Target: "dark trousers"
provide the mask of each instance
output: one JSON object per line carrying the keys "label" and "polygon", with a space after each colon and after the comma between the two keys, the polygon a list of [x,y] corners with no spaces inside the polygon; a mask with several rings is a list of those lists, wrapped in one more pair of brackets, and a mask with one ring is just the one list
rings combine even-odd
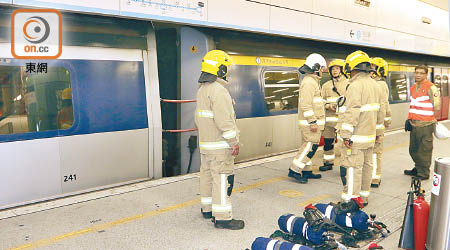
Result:
{"label": "dark trousers", "polygon": [[423,127],[413,127],[410,136],[409,153],[413,160],[415,164],[415,168],[417,169],[417,176],[428,178],[430,174],[430,168],[432,156],[433,144],[433,134],[435,125],[433,124]]}

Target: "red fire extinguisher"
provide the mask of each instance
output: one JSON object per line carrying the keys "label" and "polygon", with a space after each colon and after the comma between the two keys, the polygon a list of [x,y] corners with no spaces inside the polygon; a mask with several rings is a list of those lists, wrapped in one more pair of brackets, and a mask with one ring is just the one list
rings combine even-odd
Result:
{"label": "red fire extinguisher", "polygon": [[420,189],[421,182],[420,184],[420,179],[415,179],[415,187],[416,191],[415,192],[417,196],[414,202],[414,240],[415,250],[425,250],[425,247],[427,235],[427,231],[429,212],[429,205],[424,197],[424,191]]}

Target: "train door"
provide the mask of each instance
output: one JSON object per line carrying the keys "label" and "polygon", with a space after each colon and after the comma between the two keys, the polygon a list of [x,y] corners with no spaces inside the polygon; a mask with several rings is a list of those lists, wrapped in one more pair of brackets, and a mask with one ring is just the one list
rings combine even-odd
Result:
{"label": "train door", "polygon": [[449,117],[450,94],[449,81],[449,77],[450,69],[448,68],[442,68],[441,85],[441,115],[442,120],[447,120]]}

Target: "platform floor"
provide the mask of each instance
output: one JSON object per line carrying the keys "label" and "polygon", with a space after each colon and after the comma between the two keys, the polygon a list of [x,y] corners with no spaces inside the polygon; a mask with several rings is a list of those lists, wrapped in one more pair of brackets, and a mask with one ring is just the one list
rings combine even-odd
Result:
{"label": "platform floor", "polygon": [[[338,168],[325,172],[321,180],[312,180],[307,184],[300,184],[287,177],[288,168],[294,154],[290,154],[239,164],[236,173],[235,189],[232,196],[234,217],[244,219],[246,223],[245,229],[237,231],[215,229],[210,220],[203,219],[200,213],[199,185],[198,174],[192,174],[179,177],[150,181],[104,191],[102,196],[100,192],[67,198],[60,200],[0,212],[0,243],[0,249],[173,249],[236,250],[249,248],[256,237],[269,235],[277,229],[277,218],[284,213],[302,214],[304,206],[310,203],[338,201],[342,190]],[[377,219],[387,224],[392,233],[389,237],[381,240],[379,244],[390,250],[397,249],[397,245],[408,191],[410,187],[410,178],[402,174],[403,170],[412,168],[413,164],[408,153],[409,133],[399,131],[386,136],[382,184],[380,188],[372,189],[369,206],[364,209],[368,214],[373,213],[377,214]],[[434,157],[450,157],[449,141],[434,140]],[[423,184],[429,199],[431,187],[431,181],[427,180]],[[450,128],[450,122],[445,125]]]}

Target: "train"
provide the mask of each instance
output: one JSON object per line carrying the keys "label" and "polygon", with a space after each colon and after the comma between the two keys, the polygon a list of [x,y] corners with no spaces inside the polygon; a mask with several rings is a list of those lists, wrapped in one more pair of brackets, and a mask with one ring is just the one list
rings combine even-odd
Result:
{"label": "train", "polygon": [[[389,50],[381,48],[244,31],[173,23],[64,12],[63,19],[64,26],[62,56],[55,60],[30,60],[16,59],[11,55],[8,22],[14,8],[7,6],[0,8],[0,101],[0,155],[2,162],[0,173],[0,210],[145,180],[174,176],[199,171],[200,160],[194,128],[195,95],[197,90],[202,58],[208,50],[219,49],[231,54],[234,64],[230,69],[228,89],[234,101],[242,148],[236,163],[297,150],[300,136],[297,124],[298,91],[302,76],[297,70],[310,53],[321,53],[329,62],[334,59],[343,59],[351,52],[361,49],[373,57],[382,57],[389,62],[388,82],[393,121],[390,130],[402,128],[409,106],[409,88],[414,82],[414,65],[425,64],[430,68],[428,79],[434,82],[440,91],[442,100],[442,110],[435,115],[440,120],[449,119],[449,87],[450,57]],[[45,71],[32,71],[29,65],[46,65]],[[69,127],[61,126],[60,121],[68,113]],[[321,79],[322,84],[331,78],[326,72]],[[180,103],[166,100],[189,100]]]}

